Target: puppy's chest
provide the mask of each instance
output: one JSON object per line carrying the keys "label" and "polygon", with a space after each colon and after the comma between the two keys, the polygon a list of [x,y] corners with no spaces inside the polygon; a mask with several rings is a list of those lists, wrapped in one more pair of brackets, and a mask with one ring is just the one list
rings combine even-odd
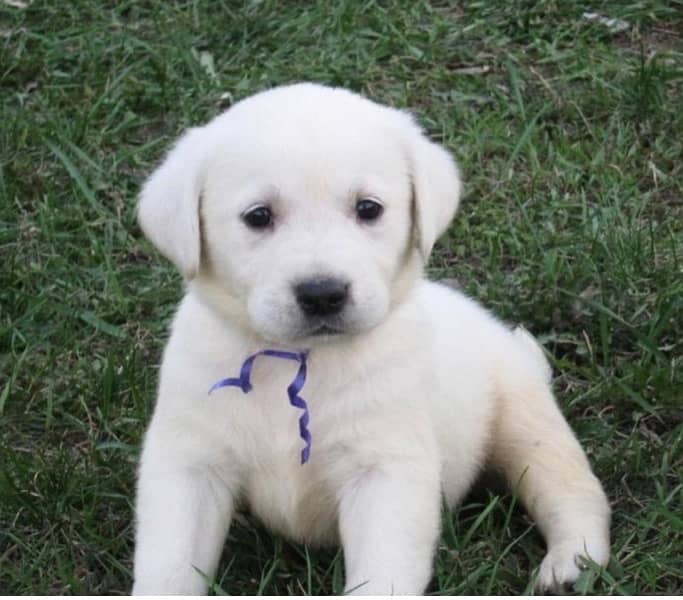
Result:
{"label": "puppy's chest", "polygon": [[307,426],[312,437],[309,462],[301,465],[301,452],[306,443],[300,434],[301,407],[292,406],[287,390],[296,375],[296,365],[270,361],[255,365],[252,376],[252,389],[247,395],[237,389],[228,393],[226,400],[232,407],[227,423],[242,459],[244,504],[269,527],[295,539],[315,543],[336,542],[338,496],[346,480],[364,469],[385,450],[392,455],[406,453],[404,441],[410,439],[421,421],[412,409],[406,417],[407,409],[399,399],[405,393],[407,398],[416,397],[414,385],[403,387],[398,397],[389,383],[395,381],[392,372],[376,377],[357,378],[343,372],[320,368],[313,359],[309,365],[308,377],[300,392],[307,405],[310,419]]}
{"label": "puppy's chest", "polygon": [[305,464],[301,463],[302,450],[307,446],[301,435],[300,420],[304,413],[301,407],[293,406],[287,390],[296,375],[297,366],[270,362],[253,369],[252,390],[245,395],[238,388],[226,391],[224,399],[229,408],[226,422],[242,465],[242,504],[270,528],[299,540],[322,543],[334,540],[335,507],[334,494],[328,485],[320,467],[321,457],[325,454],[328,436],[321,431],[321,394],[328,392],[309,380],[299,393],[308,405],[310,417],[309,427],[313,435],[310,460]]}
{"label": "puppy's chest", "polygon": [[278,459],[255,464],[246,477],[244,493],[244,503],[251,513],[255,515],[268,527],[296,540],[318,544],[334,543],[336,539],[336,503],[334,491],[315,465],[308,464],[302,465],[297,461],[282,457]]}

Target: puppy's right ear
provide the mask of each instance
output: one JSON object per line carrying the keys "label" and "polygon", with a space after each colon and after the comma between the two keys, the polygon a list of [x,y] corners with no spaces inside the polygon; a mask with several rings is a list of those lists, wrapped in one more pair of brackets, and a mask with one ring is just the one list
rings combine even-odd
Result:
{"label": "puppy's right ear", "polygon": [[204,136],[202,128],[193,128],[183,135],[161,164],[147,180],[141,192],[138,207],[138,221],[145,234],[163,255],[173,262],[187,280],[191,279],[198,273],[201,251],[199,206],[202,184],[202,167],[204,151],[201,142]]}

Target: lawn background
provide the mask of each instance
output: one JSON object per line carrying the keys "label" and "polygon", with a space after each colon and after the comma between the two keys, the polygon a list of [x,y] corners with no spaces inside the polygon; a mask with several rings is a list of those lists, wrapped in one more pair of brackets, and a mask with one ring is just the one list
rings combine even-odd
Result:
{"label": "lawn background", "polygon": [[[131,586],[133,476],[141,437],[151,412],[158,364],[168,322],[181,291],[181,279],[142,237],[135,223],[135,198],[142,181],[183,128],[204,122],[243,96],[279,84],[308,79],[348,87],[387,104],[412,109],[432,137],[454,151],[466,179],[465,201],[453,226],[442,239],[429,268],[429,276],[455,278],[466,291],[511,323],[524,323],[554,356],[555,390],[607,491],[614,509],[612,565],[604,572],[588,571],[577,589],[602,593],[683,594],[683,384],[682,367],[683,305],[683,2],[658,0],[577,2],[572,0],[295,2],[35,1],[24,9],[19,1],[0,1],[0,594],[126,593]],[[543,557],[543,541],[512,497],[490,495],[468,501],[456,515],[446,515],[431,590],[436,593],[519,593],[529,589],[530,573]],[[326,593],[342,591],[342,555],[291,544],[244,520],[233,526],[214,591],[234,593]],[[586,9],[628,22],[621,33],[581,16]]]}

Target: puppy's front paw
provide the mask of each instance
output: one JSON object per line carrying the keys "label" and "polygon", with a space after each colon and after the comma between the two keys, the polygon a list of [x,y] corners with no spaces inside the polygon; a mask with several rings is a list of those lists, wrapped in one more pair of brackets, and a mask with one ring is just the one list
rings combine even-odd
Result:
{"label": "puppy's front paw", "polygon": [[570,585],[576,582],[584,568],[586,558],[599,565],[606,566],[609,560],[609,544],[599,539],[576,538],[553,545],[549,550],[541,564],[535,584],[535,588],[537,592],[564,593]]}

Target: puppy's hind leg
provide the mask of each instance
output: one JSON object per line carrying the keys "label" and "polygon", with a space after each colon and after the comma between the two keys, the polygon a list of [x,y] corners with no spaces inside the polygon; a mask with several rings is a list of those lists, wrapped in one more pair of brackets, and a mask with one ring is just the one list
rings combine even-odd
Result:
{"label": "puppy's hind leg", "polygon": [[586,556],[598,564],[606,565],[609,558],[609,533],[610,509],[601,485],[592,472],[584,452],[557,406],[549,385],[550,368],[535,340],[523,329],[519,328],[512,333],[511,355],[501,367],[498,385],[498,408],[493,439],[492,460],[494,467],[500,468],[538,525],[547,543],[547,554],[540,567],[536,584],[538,590],[558,591],[576,580],[581,570],[581,557]]}

